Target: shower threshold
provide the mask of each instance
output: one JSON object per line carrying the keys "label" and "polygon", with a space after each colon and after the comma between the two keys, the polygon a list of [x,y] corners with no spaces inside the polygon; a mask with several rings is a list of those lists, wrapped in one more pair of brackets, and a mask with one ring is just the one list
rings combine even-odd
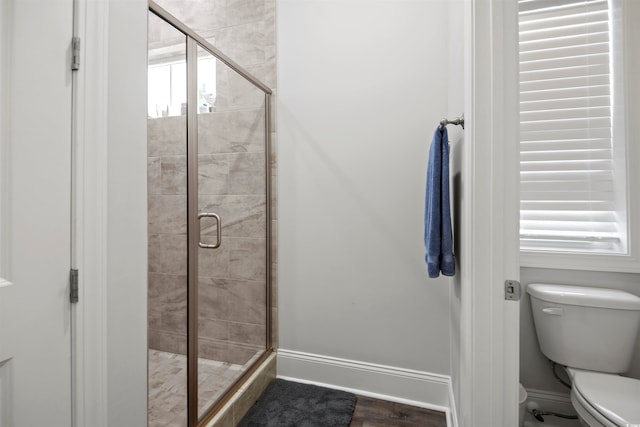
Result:
{"label": "shower threshold", "polygon": [[[187,357],[183,355],[150,349],[148,354],[149,360],[149,389],[148,412],[148,427],[185,427],[187,423],[187,412],[186,408],[187,396]],[[200,358],[198,362],[198,411],[201,415],[215,402],[224,395],[225,391],[252,365],[262,352],[259,352],[244,365],[233,364]]]}

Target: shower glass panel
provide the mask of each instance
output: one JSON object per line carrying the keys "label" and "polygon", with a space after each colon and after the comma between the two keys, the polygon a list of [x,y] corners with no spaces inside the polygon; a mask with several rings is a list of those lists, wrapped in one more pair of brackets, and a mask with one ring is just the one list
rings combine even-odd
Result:
{"label": "shower glass panel", "polygon": [[270,242],[269,131],[269,89],[171,15],[151,1],[149,19],[148,179],[149,275],[148,323],[149,327],[149,427],[194,427],[204,424],[232,391],[236,391],[271,350],[269,312]]}
{"label": "shower glass panel", "polygon": [[153,14],[149,14],[148,79],[148,252],[148,370],[149,385],[148,418],[150,427],[187,427],[187,210],[186,177],[187,172],[186,91],[186,36]]}
{"label": "shower glass panel", "polygon": [[198,271],[198,329],[199,375],[198,388],[200,417],[265,351],[267,346],[267,239],[265,94],[226,65],[200,47],[197,51],[198,61],[198,211],[200,215],[200,241]]}

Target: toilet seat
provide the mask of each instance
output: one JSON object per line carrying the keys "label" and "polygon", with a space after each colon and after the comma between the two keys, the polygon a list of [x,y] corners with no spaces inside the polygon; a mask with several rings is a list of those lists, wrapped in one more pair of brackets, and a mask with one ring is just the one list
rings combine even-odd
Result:
{"label": "toilet seat", "polygon": [[640,380],[602,373],[586,371],[578,371],[573,375],[572,400],[578,412],[582,409],[603,426],[610,427],[624,427],[631,425],[640,424],[640,385]]}
{"label": "toilet seat", "polygon": [[591,427],[619,427],[613,424],[595,410],[584,398],[575,388],[572,388],[570,396],[571,398],[571,404],[576,411],[579,418],[582,422]]}

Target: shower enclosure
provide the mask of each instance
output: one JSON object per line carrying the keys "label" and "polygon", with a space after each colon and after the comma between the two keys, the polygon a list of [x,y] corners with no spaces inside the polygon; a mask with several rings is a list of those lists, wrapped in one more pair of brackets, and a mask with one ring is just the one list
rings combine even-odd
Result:
{"label": "shower enclosure", "polygon": [[270,89],[263,84],[155,3],[150,2],[149,23],[148,210],[149,254],[148,326],[149,334],[149,427],[192,427],[205,423],[271,351],[270,324],[270,162],[269,157]]}

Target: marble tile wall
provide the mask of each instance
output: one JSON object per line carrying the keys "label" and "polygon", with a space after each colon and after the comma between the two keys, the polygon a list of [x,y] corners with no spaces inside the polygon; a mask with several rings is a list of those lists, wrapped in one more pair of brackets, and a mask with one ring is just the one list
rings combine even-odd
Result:
{"label": "marble tile wall", "polygon": [[[232,59],[273,89],[276,87],[276,0],[156,0],[158,4],[199,34]],[[151,46],[164,46],[175,42],[175,35],[167,29],[155,28],[149,37]]]}
{"label": "marble tile wall", "polygon": [[[199,301],[200,356],[228,363],[243,364],[265,345],[266,335],[265,281],[266,277],[266,220],[264,130],[264,93],[219,62],[216,71],[217,91],[215,112],[198,115],[200,212],[216,212],[221,216],[223,245],[217,250],[201,249],[199,255]],[[186,350],[186,122],[184,116],[149,119],[149,342],[151,349],[184,354]],[[275,0],[160,0],[159,4],[201,34],[222,51],[269,86],[275,89],[276,78],[275,49]],[[277,290],[277,259],[275,242],[277,238],[275,136],[272,131],[273,144],[271,165],[272,189],[272,289]],[[215,241],[216,223],[203,218],[201,232],[203,241]],[[276,339],[277,298],[272,294],[273,334]],[[150,34],[151,42],[162,43],[163,34]]]}
{"label": "marble tile wall", "polygon": [[[199,211],[219,213],[222,223],[222,245],[217,249],[199,249],[199,346],[200,356],[242,365],[266,345],[266,203],[264,111],[263,105],[259,104],[199,115]],[[201,223],[201,233],[204,242],[214,242],[216,230],[215,221],[204,219]],[[262,94],[257,88],[246,88],[247,96],[243,99],[251,99],[251,92]],[[226,73],[217,73],[219,78]]]}
{"label": "marble tile wall", "polygon": [[149,347],[152,349],[186,355],[187,283],[186,159],[186,116],[148,119],[148,230],[149,238],[148,255],[148,325]]}
{"label": "marble tile wall", "polygon": [[[243,364],[266,344],[266,222],[264,130],[264,109],[208,113],[199,115],[199,212],[216,212],[222,219],[222,245],[217,249],[199,249],[199,298],[200,356],[224,362]],[[187,269],[186,246],[186,176],[187,172],[185,150],[186,123],[184,116],[149,119],[148,195],[149,265],[149,329],[150,345],[153,349],[184,354],[186,347],[186,277]],[[217,227],[214,221],[202,219],[201,232],[203,241],[214,242]]]}

